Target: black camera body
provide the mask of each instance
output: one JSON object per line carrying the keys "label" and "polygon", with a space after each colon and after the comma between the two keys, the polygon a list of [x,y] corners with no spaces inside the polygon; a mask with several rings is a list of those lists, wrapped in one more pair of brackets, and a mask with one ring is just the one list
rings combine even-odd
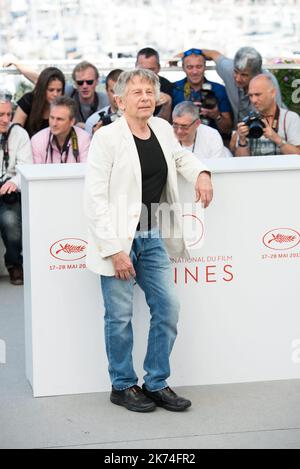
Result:
{"label": "black camera body", "polygon": [[201,92],[203,97],[202,100],[201,107],[205,108],[210,110],[215,108],[218,104],[218,102],[217,98],[215,94],[212,90],[202,90]]}
{"label": "black camera body", "polygon": [[245,117],[242,121],[249,129],[249,133],[248,137],[256,139],[260,138],[263,134],[263,129],[264,131],[265,125],[263,121],[262,121],[260,113],[255,111],[251,111],[248,116]]}
{"label": "black camera body", "polygon": [[201,91],[201,98],[202,96],[201,102],[194,102],[194,104],[198,106],[200,113],[202,108],[209,109],[209,110],[213,109],[218,105],[218,101],[216,95],[212,89],[212,85],[209,83],[204,82]]}
{"label": "black camera body", "polygon": [[99,113],[99,117],[100,117],[98,122],[102,122],[102,125],[105,126],[110,124],[116,120],[118,116],[117,113],[115,113],[107,114],[103,111]]}
{"label": "black camera body", "polygon": [[[0,197],[1,200],[6,204],[11,205],[16,203],[20,201],[21,199],[20,195],[21,196],[20,192],[12,192],[9,194],[5,194],[1,196]],[[0,190],[1,188],[7,181],[3,182],[5,183],[0,183]]]}

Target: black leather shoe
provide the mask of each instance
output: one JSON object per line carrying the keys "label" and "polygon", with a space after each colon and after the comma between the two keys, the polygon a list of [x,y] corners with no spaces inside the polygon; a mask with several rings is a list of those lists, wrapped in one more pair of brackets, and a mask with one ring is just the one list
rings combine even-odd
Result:
{"label": "black leather shoe", "polygon": [[169,386],[161,390],[153,392],[147,390],[144,384],[143,386],[143,391],[146,396],[154,401],[156,405],[170,411],[184,411],[192,405],[191,401],[182,397],[178,396]]}
{"label": "black leather shoe", "polygon": [[156,407],[155,403],[145,395],[140,387],[136,385],[131,387],[124,390],[119,391],[112,387],[112,391],[110,397],[111,403],[118,405],[123,406],[131,411],[140,412],[149,412],[153,411]]}

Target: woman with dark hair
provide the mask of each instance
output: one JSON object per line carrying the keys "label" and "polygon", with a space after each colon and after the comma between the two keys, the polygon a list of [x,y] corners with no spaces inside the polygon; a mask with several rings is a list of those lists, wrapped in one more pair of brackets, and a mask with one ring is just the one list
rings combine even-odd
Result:
{"label": "woman with dark hair", "polygon": [[41,130],[49,126],[50,103],[56,98],[64,94],[65,84],[65,78],[63,73],[58,68],[52,67],[48,67],[41,72],[35,87],[33,91],[25,94],[18,102],[18,106],[14,116],[13,122],[21,124],[27,131],[30,137],[31,137]]}

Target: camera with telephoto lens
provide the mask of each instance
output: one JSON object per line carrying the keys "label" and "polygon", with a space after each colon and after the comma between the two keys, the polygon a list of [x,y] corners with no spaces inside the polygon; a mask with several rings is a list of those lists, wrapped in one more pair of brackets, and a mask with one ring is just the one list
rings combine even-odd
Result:
{"label": "camera with telephoto lens", "polygon": [[203,86],[201,90],[201,94],[202,98],[201,102],[197,101],[193,101],[195,105],[199,108],[199,112],[200,114],[202,108],[211,110],[218,106],[218,100],[213,90],[212,92],[212,85],[209,83],[203,83]]}
{"label": "camera with telephoto lens", "polygon": [[99,117],[100,117],[98,122],[102,122],[103,127],[104,126],[108,125],[112,123],[118,118],[118,114],[116,113],[107,114],[103,111],[99,113]]}
{"label": "camera with telephoto lens", "polygon": [[[9,205],[11,205],[19,201],[20,201],[20,193],[18,192],[11,192],[10,194],[6,193],[6,194],[0,196],[0,199],[5,203]],[[3,182],[5,183],[0,183],[0,190],[1,188],[7,181]]]}
{"label": "camera with telephoto lens", "polygon": [[241,121],[249,128],[249,133],[248,137],[256,139],[260,138],[263,134],[263,129],[264,131],[265,125],[263,121],[262,121],[260,113],[255,111],[253,111]]}
{"label": "camera with telephoto lens", "polygon": [[201,107],[209,110],[213,109],[218,105],[218,101],[216,96],[213,90],[212,89],[212,85],[209,83],[203,83],[203,86],[201,92],[202,98]]}

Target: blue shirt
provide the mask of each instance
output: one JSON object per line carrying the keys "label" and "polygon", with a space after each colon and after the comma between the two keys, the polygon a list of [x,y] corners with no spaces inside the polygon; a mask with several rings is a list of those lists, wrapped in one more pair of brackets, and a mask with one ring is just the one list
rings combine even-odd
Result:
{"label": "blue shirt", "polygon": [[[184,87],[187,82],[187,78],[178,81],[173,84],[173,108],[179,103],[187,100],[190,101],[197,102],[202,101],[202,95],[201,90],[196,91],[191,87],[191,93],[189,98],[185,97],[184,92]],[[211,84],[211,91],[214,92],[218,102],[218,107],[220,112],[232,112],[232,109],[224,86],[218,83],[212,82],[205,79],[205,83]],[[217,128],[214,121],[211,125],[211,127]]]}

